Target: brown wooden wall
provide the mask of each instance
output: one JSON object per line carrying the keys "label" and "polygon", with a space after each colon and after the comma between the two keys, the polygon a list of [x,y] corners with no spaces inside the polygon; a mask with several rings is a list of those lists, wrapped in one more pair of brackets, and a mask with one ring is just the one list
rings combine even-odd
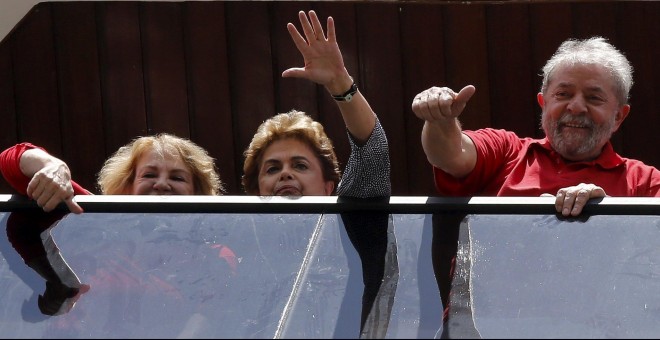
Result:
{"label": "brown wooden wall", "polygon": [[[472,83],[478,90],[461,117],[465,128],[495,127],[513,130],[521,135],[540,137],[539,109],[534,98],[540,86],[540,68],[566,37],[606,36],[630,58],[635,68],[635,82],[631,96],[632,112],[615,137],[615,148],[624,155],[660,167],[660,154],[656,147],[660,117],[657,110],[660,46],[660,1],[546,2],[394,2],[208,1],[170,2],[50,2],[38,4],[0,45],[0,149],[21,141],[35,142],[69,163],[76,180],[95,192],[95,175],[108,155],[137,136],[159,132],[168,132],[187,137],[205,147],[215,157],[229,194],[241,194],[242,153],[259,123],[273,114],[294,109],[304,110],[323,122],[335,144],[342,166],[349,153],[344,127],[336,106],[323,89],[305,80],[280,78],[283,70],[303,63],[285,28],[288,21],[298,25],[297,11],[314,9],[321,17],[334,16],[338,37],[347,67],[385,126],[391,147],[393,194],[398,195],[434,195],[432,173],[420,146],[421,123],[410,110],[413,96],[431,86],[448,86],[457,89]],[[0,179],[0,193],[12,193],[7,184]]]}

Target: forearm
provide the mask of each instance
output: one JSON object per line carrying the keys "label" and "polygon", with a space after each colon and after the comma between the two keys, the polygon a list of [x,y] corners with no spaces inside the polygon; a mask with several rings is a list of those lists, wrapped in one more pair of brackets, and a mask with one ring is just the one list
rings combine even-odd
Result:
{"label": "forearm", "polygon": [[452,118],[444,121],[425,122],[422,132],[422,146],[429,162],[434,166],[457,178],[461,178],[466,176],[473,170],[476,163],[476,149],[471,139],[462,132],[458,119]]}
{"label": "forearm", "polygon": [[366,100],[358,90],[351,102],[337,102],[346,126],[351,135],[360,143],[365,143],[370,136],[375,126],[376,120],[376,116],[375,114]]}
{"label": "forearm", "polygon": [[27,177],[32,178],[35,173],[48,166],[54,165],[61,166],[66,166],[66,164],[61,160],[49,154],[43,150],[34,148],[34,149],[26,150],[21,156],[19,165],[22,173]]}
{"label": "forearm", "polygon": [[[376,122],[376,116],[366,99],[358,90],[350,101],[336,101],[342,115],[346,127],[356,141],[360,143],[365,143],[371,135],[374,129]],[[336,79],[326,85],[326,89],[332,96],[344,94],[352,86],[353,80],[345,70]]]}

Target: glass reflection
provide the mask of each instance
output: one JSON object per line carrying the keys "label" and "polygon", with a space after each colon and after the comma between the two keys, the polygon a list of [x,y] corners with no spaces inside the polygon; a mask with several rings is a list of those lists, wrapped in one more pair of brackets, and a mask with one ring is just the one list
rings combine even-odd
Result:
{"label": "glass reflection", "polygon": [[9,242],[25,263],[29,267],[45,280],[45,292],[37,297],[37,306],[42,314],[52,316],[59,315],[69,312],[74,306],[80,297],[89,290],[90,286],[82,283],[76,274],[65,260],[53,238],[51,231],[66,214],[58,213],[28,212],[14,212],[9,215],[6,225],[6,231]]}
{"label": "glass reflection", "polygon": [[[42,224],[37,235],[25,236],[18,215],[0,214],[0,225],[6,225],[8,238],[0,241],[0,332],[6,338],[374,338],[431,338],[439,325],[440,304],[432,273],[428,253],[430,217],[422,215],[385,216],[374,229],[360,229],[364,233],[359,253],[349,238],[347,228],[365,228],[369,223],[357,218],[350,221],[337,214],[315,214],[91,213],[64,216],[52,227],[57,218]],[[50,307],[51,312],[68,311],[55,317],[44,315],[37,307],[38,294],[44,296],[44,278],[29,266],[15,247],[21,242],[18,237],[29,240],[57,240],[56,248],[44,246],[41,252],[52,249],[75,275],[67,279],[60,273],[60,280],[69,287],[77,280],[93,287],[88,292],[78,295],[74,307],[67,311],[67,299],[60,308]],[[366,294],[363,269],[376,271],[373,290]],[[371,299],[362,335],[360,329],[363,312],[362,295]],[[380,243],[369,237],[369,230],[375,232],[379,227]],[[375,263],[385,268],[363,267]],[[430,307],[438,309],[431,314],[424,310]],[[420,256],[424,261],[424,268],[418,267]],[[65,297],[71,291],[61,290]]]}
{"label": "glass reflection", "polygon": [[364,289],[362,295],[362,302],[360,334],[361,338],[384,338],[387,332],[394,301],[399,275],[396,240],[392,218],[388,213],[378,213],[355,212],[340,214],[348,235],[360,258]]}
{"label": "glass reflection", "polygon": [[660,216],[643,216],[592,215],[587,218],[567,218],[539,215],[469,215],[461,225],[455,275],[452,284],[447,335],[452,338],[654,338],[660,333],[660,298],[656,293],[660,288],[660,237]]}

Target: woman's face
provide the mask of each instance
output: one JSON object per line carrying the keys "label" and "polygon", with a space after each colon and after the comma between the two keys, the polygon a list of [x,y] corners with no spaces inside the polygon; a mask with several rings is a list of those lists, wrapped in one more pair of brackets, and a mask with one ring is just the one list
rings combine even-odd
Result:
{"label": "woman's face", "polygon": [[313,150],[304,142],[291,138],[286,138],[274,142],[266,148],[262,156],[258,174],[259,194],[263,196],[302,196],[306,195],[325,196],[333,194],[334,182],[324,180],[322,164]]}
{"label": "woman's face", "polygon": [[194,195],[194,188],[193,175],[180,158],[169,154],[162,155],[155,151],[151,150],[140,157],[136,165],[135,178],[132,185],[131,194],[136,195]]}

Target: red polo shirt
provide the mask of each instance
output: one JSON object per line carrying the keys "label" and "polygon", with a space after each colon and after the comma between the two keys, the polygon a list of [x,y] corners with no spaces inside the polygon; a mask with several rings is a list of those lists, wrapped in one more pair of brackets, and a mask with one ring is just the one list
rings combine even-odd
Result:
{"label": "red polo shirt", "polygon": [[[27,188],[31,178],[24,175],[20,169],[20,159],[23,153],[27,150],[37,148],[44,150],[43,148],[34,145],[30,143],[20,143],[3,151],[0,155],[0,171],[7,182],[16,190],[21,194],[27,196]],[[74,190],[74,194],[79,195],[90,195],[91,193],[72,180],[71,183]]]}
{"label": "red polo shirt", "polygon": [[596,160],[585,162],[567,162],[556,152],[551,147],[547,139],[520,138],[513,132],[488,128],[474,131],[464,131],[473,141],[476,147],[477,161],[474,169],[466,178],[456,179],[438,168],[433,168],[437,190],[441,195],[462,197],[475,196],[539,196],[545,193],[555,195],[559,189],[586,183],[596,184],[604,189],[607,195],[625,197],[660,197],[660,170],[636,160],[623,158],[616,153],[609,141],[605,146],[600,156]]}

